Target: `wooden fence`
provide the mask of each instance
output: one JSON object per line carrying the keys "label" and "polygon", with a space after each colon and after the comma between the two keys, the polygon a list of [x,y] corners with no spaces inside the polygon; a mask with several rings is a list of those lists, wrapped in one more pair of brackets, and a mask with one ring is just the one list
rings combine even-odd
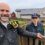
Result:
{"label": "wooden fence", "polygon": [[[32,38],[22,37],[24,36],[19,36],[19,45],[33,45],[33,42]],[[38,45],[39,40],[37,38],[35,41],[35,45]],[[40,41],[42,42],[41,45],[45,45],[45,41]]]}

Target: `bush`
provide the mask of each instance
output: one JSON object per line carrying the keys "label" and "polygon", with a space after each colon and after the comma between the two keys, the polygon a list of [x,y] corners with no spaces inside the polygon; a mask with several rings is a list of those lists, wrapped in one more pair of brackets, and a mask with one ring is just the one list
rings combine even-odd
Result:
{"label": "bush", "polygon": [[25,27],[27,24],[25,20],[21,19],[15,19],[17,20],[12,19],[8,22],[12,25],[14,26],[18,24],[19,24],[20,27]]}

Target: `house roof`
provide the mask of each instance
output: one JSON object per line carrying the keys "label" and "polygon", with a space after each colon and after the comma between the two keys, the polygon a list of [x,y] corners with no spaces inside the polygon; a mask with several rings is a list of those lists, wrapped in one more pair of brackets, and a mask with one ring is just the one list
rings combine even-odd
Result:
{"label": "house roof", "polygon": [[16,9],[16,12],[20,12],[22,14],[28,14],[39,13],[45,11],[45,8],[35,8],[33,9]]}

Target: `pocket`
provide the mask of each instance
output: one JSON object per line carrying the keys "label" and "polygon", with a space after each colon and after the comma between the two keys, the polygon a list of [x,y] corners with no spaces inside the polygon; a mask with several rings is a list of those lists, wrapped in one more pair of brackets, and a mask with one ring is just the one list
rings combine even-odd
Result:
{"label": "pocket", "polygon": [[8,37],[8,41],[11,43],[14,43],[14,40]]}

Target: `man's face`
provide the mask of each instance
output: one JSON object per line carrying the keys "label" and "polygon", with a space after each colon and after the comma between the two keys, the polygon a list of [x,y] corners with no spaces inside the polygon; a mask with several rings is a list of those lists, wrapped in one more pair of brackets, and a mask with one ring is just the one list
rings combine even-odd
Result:
{"label": "man's face", "polygon": [[8,6],[4,4],[5,5],[1,5],[0,8],[0,10],[1,20],[5,22],[7,22],[9,19],[9,7]]}
{"label": "man's face", "polygon": [[5,22],[9,21],[9,12],[10,11],[6,10],[2,9],[4,10],[0,10],[1,14],[1,19],[4,23]]}
{"label": "man's face", "polygon": [[33,19],[32,17],[32,22],[36,24],[39,20],[39,18],[35,17]]}

